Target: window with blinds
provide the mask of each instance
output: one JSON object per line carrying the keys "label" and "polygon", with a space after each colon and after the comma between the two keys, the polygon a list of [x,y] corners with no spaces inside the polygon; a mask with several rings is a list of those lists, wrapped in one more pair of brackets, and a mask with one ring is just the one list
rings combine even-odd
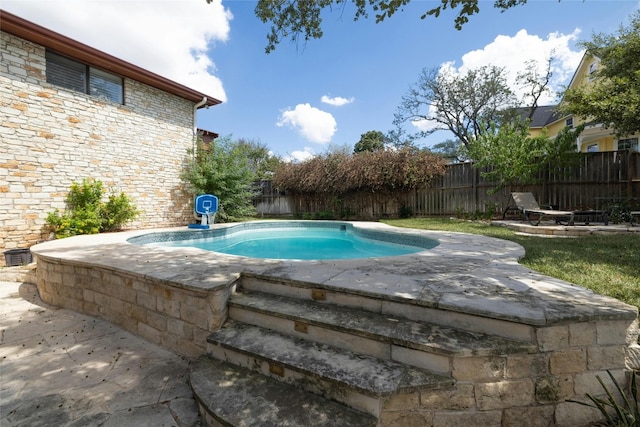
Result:
{"label": "window with blinds", "polygon": [[109,100],[120,104],[124,104],[124,94],[123,79],[113,74],[94,68],[82,63],[50,51],[46,51],[46,78],[48,83]]}

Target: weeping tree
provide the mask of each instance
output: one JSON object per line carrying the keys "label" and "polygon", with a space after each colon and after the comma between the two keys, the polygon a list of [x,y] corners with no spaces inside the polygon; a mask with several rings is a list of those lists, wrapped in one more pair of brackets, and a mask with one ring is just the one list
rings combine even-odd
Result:
{"label": "weeping tree", "polygon": [[408,190],[427,185],[436,177],[444,174],[445,162],[441,156],[430,152],[409,147],[404,149],[367,151],[351,154],[342,151],[316,156],[302,163],[284,163],[279,166],[274,175],[274,185],[281,190],[310,199],[323,200],[342,200],[357,196],[369,196],[374,199],[382,200],[394,198],[401,203],[400,197]]}
{"label": "weeping tree", "polygon": [[435,177],[444,174],[445,163],[440,156],[427,151],[408,148],[401,150],[389,150],[367,151],[351,155],[341,152],[316,156],[304,162],[298,163],[282,163],[275,173],[274,183],[279,189],[298,194],[315,194],[320,193],[341,194],[361,192],[388,194],[413,189],[422,185],[426,185]]}

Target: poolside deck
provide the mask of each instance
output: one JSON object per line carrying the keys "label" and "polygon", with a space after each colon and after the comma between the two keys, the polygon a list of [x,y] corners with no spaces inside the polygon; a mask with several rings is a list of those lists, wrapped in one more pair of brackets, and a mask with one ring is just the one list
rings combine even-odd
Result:
{"label": "poolside deck", "polygon": [[[401,229],[378,223],[357,223],[370,229],[390,230],[402,234],[417,234],[438,240],[440,244],[435,248],[414,254],[387,258],[326,261],[296,261],[253,259],[214,253],[192,248],[172,248],[141,246],[128,243],[126,239],[148,233],[184,231],[184,227],[82,236],[42,243],[31,249],[41,259],[98,266],[106,270],[121,271],[170,282],[176,286],[194,290],[213,290],[229,287],[242,273],[310,283],[411,302],[421,305],[463,313],[477,314],[532,325],[549,325],[569,320],[592,318],[634,318],[635,309],[614,299],[598,295],[582,287],[536,273],[518,264],[525,250],[515,243],[483,236],[449,232]],[[216,227],[229,226],[218,223]]]}

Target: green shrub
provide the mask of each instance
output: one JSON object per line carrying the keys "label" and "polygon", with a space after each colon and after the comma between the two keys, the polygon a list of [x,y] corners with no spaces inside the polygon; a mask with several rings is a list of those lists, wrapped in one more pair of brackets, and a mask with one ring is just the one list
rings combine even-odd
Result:
{"label": "green shrub", "polygon": [[324,211],[319,211],[314,213],[312,219],[317,220],[333,220],[335,219],[335,215],[333,211],[329,210],[322,210]]}
{"label": "green shrub", "polygon": [[57,209],[47,215],[46,222],[58,239],[83,234],[94,234],[105,231],[113,231],[121,229],[123,225],[137,216],[139,212],[128,197],[124,193],[110,195],[106,203],[102,201],[104,191],[101,180],[85,179],[81,183],[73,182],[66,198],[67,211],[61,212]]}
{"label": "green shrub", "polygon": [[413,215],[413,211],[411,207],[404,204],[401,204],[399,208],[398,213],[399,218],[404,219],[411,218]]}
{"label": "green shrub", "polygon": [[110,194],[108,201],[104,204],[101,207],[102,231],[114,231],[122,228],[123,225],[136,217],[139,213],[139,212],[128,197],[123,192],[118,195]]}
{"label": "green shrub", "polygon": [[66,198],[66,203],[69,209],[73,210],[78,209],[89,209],[94,207],[97,209],[100,205],[103,192],[102,181],[91,179],[85,179],[80,183],[74,181],[71,185],[70,190]]}

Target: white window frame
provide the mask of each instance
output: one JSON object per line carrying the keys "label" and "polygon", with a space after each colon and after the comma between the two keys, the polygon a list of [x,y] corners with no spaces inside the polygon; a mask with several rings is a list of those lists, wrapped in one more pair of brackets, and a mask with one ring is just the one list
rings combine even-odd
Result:
{"label": "white window frame", "polygon": [[588,71],[588,78],[589,80],[593,80],[595,77],[595,73],[596,73],[598,69],[599,62],[598,60],[594,60],[593,62],[589,64]]}
{"label": "white window frame", "polygon": [[635,137],[631,138],[626,138],[618,139],[618,151],[625,150],[629,150],[638,152],[640,149],[638,139],[638,137]]}
{"label": "white window frame", "polygon": [[573,121],[573,117],[570,117],[565,120],[565,126],[566,126],[572,129],[574,128]]}

